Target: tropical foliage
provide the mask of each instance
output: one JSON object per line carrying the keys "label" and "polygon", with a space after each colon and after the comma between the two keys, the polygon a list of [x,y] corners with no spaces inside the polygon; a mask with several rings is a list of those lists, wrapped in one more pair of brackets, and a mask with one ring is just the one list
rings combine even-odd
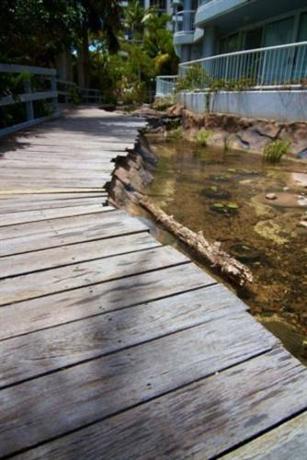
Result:
{"label": "tropical foliage", "polygon": [[[158,73],[176,73],[177,59],[174,53],[172,43],[172,35],[167,26],[170,19],[169,15],[159,13],[154,9],[144,10],[138,0],[130,0],[127,7],[123,8],[118,0],[2,0],[0,20],[0,62],[25,64],[61,68],[65,79],[74,80],[82,87],[92,87],[101,88],[105,95],[106,100],[119,100],[124,103],[138,102],[153,90],[154,78]],[[4,82],[1,87],[7,87]]]}

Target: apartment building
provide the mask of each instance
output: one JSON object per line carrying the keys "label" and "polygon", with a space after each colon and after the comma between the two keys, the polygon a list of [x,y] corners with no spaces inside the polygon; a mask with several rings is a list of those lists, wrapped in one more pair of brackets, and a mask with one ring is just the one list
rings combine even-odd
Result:
{"label": "apartment building", "polygon": [[[188,69],[196,65],[203,70],[203,84],[196,88],[198,94],[182,95],[180,100],[189,108],[199,111],[216,111],[235,114],[298,121],[307,120],[307,0],[173,0],[174,14],[174,44],[175,50],[181,61],[179,75],[185,75]],[[157,81],[157,95],[170,94],[174,88],[174,77],[159,77]],[[226,83],[224,88],[214,98],[207,90],[206,85],[208,81],[206,77]],[[233,82],[249,82],[249,91],[226,91]]]}
{"label": "apartment building", "polygon": [[175,22],[174,45],[182,61],[208,57],[218,54],[300,42],[307,40],[307,0],[301,0],[172,0],[176,11],[174,16]]}

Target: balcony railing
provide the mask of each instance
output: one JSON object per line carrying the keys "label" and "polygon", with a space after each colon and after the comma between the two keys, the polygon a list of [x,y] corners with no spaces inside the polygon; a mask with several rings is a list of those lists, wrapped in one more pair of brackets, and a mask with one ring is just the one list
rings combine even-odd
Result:
{"label": "balcony railing", "polygon": [[172,96],[175,92],[176,79],[179,78],[175,75],[169,75],[171,76],[164,75],[166,76],[157,76],[156,79],[156,92],[155,96],[158,97]]}
{"label": "balcony railing", "polygon": [[176,13],[175,18],[175,33],[186,33],[193,32],[195,28],[194,25],[195,14],[195,10],[186,10]]}
{"label": "balcony railing", "polygon": [[307,41],[303,42],[236,52],[191,61],[180,64],[179,69],[180,76],[184,76],[191,67],[196,66],[200,67],[203,73],[203,86],[210,80],[222,80],[226,83],[233,82],[238,82],[245,80],[247,85],[256,87],[263,86],[285,86],[302,83],[307,77]]}
{"label": "balcony railing", "polygon": [[[302,42],[271,47],[241,51],[185,62],[180,64],[179,69],[179,77],[183,77],[189,75],[189,80],[195,79],[195,83],[193,86],[193,81],[189,81],[189,87],[204,90],[211,87],[214,82],[219,83],[214,87],[222,89],[275,89],[286,89],[292,86],[307,87],[307,41]],[[159,96],[163,95],[167,95],[168,85],[161,82],[166,77],[160,76],[159,91]],[[173,92],[174,90],[170,84],[169,88]]]}

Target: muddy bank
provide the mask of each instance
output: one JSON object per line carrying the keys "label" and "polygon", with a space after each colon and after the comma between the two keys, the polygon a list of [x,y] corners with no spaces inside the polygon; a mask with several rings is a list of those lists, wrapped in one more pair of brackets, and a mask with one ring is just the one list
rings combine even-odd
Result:
{"label": "muddy bank", "polygon": [[208,130],[208,137],[205,142],[210,147],[253,152],[254,153],[262,153],[266,145],[273,141],[280,140],[290,143],[289,152],[293,158],[303,159],[307,159],[307,122],[284,123],[267,120],[263,120],[246,118],[225,114],[197,114],[186,109],[181,105],[178,104],[168,109],[164,114],[160,113],[162,130],[165,125],[163,119],[167,117],[177,123],[176,120],[180,119],[184,132],[185,139],[193,141],[198,130],[203,129]]}
{"label": "muddy bank", "polygon": [[126,157],[122,157],[115,162],[115,169],[112,176],[112,180],[106,187],[109,194],[109,202],[113,204],[117,207],[123,208],[132,212],[137,204],[137,200],[133,199],[134,192],[135,193],[143,194],[146,187],[153,179],[154,172],[158,159],[151,150],[145,138],[141,136],[134,150],[129,152]]}

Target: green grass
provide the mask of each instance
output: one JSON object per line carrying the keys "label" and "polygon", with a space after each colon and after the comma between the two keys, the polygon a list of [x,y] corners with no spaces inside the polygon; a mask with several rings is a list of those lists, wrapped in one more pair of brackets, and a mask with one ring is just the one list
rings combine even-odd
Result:
{"label": "green grass", "polygon": [[283,140],[275,140],[266,145],[263,151],[263,157],[265,161],[272,163],[276,163],[280,162],[283,156],[289,153],[290,142]]}
{"label": "green grass", "polygon": [[206,146],[208,142],[208,140],[212,134],[212,132],[203,128],[202,127],[195,135],[195,140],[197,144],[202,146]]}

